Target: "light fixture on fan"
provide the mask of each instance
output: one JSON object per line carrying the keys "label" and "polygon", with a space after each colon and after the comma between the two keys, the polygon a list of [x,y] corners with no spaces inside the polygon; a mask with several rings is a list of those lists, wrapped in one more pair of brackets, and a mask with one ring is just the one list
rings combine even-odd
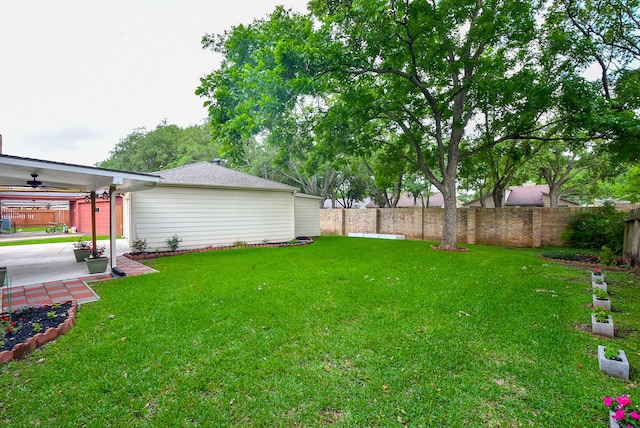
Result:
{"label": "light fixture on fan", "polygon": [[33,179],[34,180],[29,180],[25,183],[35,189],[42,185],[42,182],[37,180],[38,174],[33,173],[31,174],[30,174]]}

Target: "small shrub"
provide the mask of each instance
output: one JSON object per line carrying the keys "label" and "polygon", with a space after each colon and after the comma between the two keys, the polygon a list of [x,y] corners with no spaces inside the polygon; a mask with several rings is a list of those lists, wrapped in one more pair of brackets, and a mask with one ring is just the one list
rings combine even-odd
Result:
{"label": "small shrub", "polygon": [[234,242],[234,246],[238,247],[239,246],[246,246],[247,244],[247,242],[240,240],[238,240]]}
{"label": "small shrub", "polygon": [[599,249],[606,246],[612,250],[614,254],[621,254],[623,242],[625,213],[616,210],[613,204],[609,203],[597,210],[581,211],[572,217],[569,222],[569,226],[562,235],[562,239],[570,246],[578,248]]}
{"label": "small shrub", "polygon": [[606,300],[609,298],[607,292],[600,288],[595,288],[593,291],[593,293],[596,297],[596,299]]}
{"label": "small shrub", "polygon": [[604,351],[605,357],[606,359],[621,361],[621,360],[618,356],[618,352],[615,348],[611,347],[606,347]]}
{"label": "small shrub", "polygon": [[599,263],[606,266],[615,266],[616,264],[615,256],[613,252],[610,248],[606,246],[602,246],[601,251],[599,257]]}
{"label": "small shrub", "polygon": [[133,240],[131,247],[134,251],[134,252],[139,253],[145,252],[147,250],[148,246],[146,239],[142,239],[135,237],[137,238]]}
{"label": "small shrub", "polygon": [[175,233],[172,237],[167,239],[166,242],[171,251],[175,251],[179,248],[181,241],[182,243],[182,238],[178,237]]}

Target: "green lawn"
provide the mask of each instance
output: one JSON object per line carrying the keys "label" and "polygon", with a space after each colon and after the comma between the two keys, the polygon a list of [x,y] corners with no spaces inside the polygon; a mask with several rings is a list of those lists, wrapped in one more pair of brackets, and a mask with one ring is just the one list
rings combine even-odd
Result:
{"label": "green lawn", "polygon": [[[86,241],[91,241],[91,235],[65,234],[52,234],[51,237],[36,238],[30,239],[22,239],[18,241],[6,241],[0,242],[0,247],[7,246],[22,245],[43,244],[48,243],[71,242],[76,242],[81,237]],[[109,235],[97,235],[97,240],[109,240]]]}
{"label": "green lawn", "polygon": [[[13,426],[344,426],[607,427],[602,396],[628,393],[640,400],[636,392],[640,362],[640,281],[626,273],[607,273],[618,339],[601,339],[575,327],[590,324],[591,287],[589,270],[538,259],[539,250],[472,246],[467,254],[433,251],[428,242],[379,240],[326,236],[307,246],[280,248],[249,248],[201,253],[158,259],[152,263],[159,273],[110,281],[95,286],[101,299],[82,308],[72,332],[21,360],[0,367],[0,421]],[[598,370],[597,344],[613,345],[625,350],[632,366],[631,382],[608,377]]]}

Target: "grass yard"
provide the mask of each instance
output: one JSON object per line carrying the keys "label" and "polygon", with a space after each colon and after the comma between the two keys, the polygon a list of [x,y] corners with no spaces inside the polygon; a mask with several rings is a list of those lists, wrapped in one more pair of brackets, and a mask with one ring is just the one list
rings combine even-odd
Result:
{"label": "grass yard", "polygon": [[[91,242],[91,235],[63,234],[52,234],[50,238],[44,238],[22,239],[18,241],[6,241],[0,242],[0,247],[5,246],[23,245],[42,244],[49,243],[70,242],[74,242],[78,241],[78,238],[82,236],[84,241]],[[97,240],[109,240],[109,235],[97,235]]]}
{"label": "grass yard", "polygon": [[[591,287],[589,270],[538,259],[539,250],[473,246],[468,254],[431,251],[430,243],[325,236],[308,246],[281,248],[245,248],[164,258],[152,262],[159,273],[107,282],[94,287],[102,299],[83,307],[71,332],[24,359],[0,367],[0,422],[13,426],[284,426],[585,427],[606,427],[609,421],[601,397],[629,393],[636,399],[640,362],[640,281],[627,273],[607,273],[618,339],[602,339],[574,326],[590,324]],[[624,348],[632,366],[631,382],[610,378],[598,370],[597,344]]]}

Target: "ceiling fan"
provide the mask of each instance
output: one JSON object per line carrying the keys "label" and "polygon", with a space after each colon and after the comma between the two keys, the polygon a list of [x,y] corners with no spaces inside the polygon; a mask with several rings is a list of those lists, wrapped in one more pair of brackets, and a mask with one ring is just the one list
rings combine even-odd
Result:
{"label": "ceiling fan", "polygon": [[33,179],[26,182],[27,185],[30,186],[35,189],[36,188],[40,187],[42,184],[42,182],[37,180],[38,174],[33,173],[31,174],[30,174]]}

